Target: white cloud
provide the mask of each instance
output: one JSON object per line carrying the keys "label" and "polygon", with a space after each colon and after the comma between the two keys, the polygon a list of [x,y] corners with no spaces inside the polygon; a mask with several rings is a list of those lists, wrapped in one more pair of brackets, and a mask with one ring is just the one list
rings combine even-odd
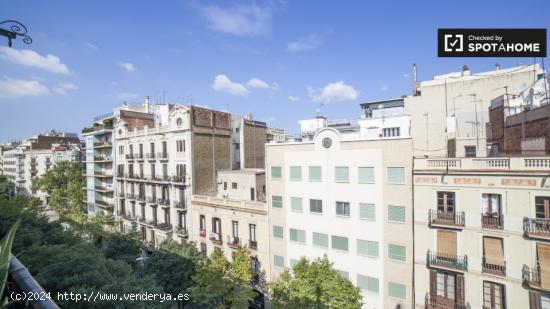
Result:
{"label": "white cloud", "polygon": [[214,82],[211,86],[215,91],[222,92],[226,92],[235,95],[247,95],[249,92],[247,88],[243,85],[238,83],[232,82],[225,74],[221,74],[216,76]]}
{"label": "white cloud", "polygon": [[384,92],[388,90],[389,89],[389,85],[385,84],[381,86],[380,90]]}
{"label": "white cloud", "polygon": [[404,78],[409,78],[409,74],[405,73],[403,73],[402,76]]}
{"label": "white cloud", "polygon": [[313,89],[312,87],[308,87],[308,92],[311,99],[315,102],[329,103],[332,102],[338,102],[350,100],[355,100],[358,95],[358,91],[353,88],[353,87],[346,84],[342,81],[337,81],[339,82],[330,83],[321,89]]}
{"label": "white cloud", "polygon": [[53,73],[67,75],[72,74],[68,68],[65,64],[61,62],[60,58],[54,55],[50,54],[43,56],[34,51],[30,50],[20,50],[3,46],[0,46],[0,59],[9,61],[26,66],[39,68]]}
{"label": "white cloud", "polygon": [[10,98],[31,97],[49,95],[49,89],[45,86],[39,82],[35,80],[22,80],[5,77],[2,79],[0,79],[0,98]]}
{"label": "white cloud", "polygon": [[92,49],[97,50],[98,48],[99,47],[89,42],[85,42],[84,44],[88,47]]}
{"label": "white cloud", "polygon": [[122,62],[118,63],[120,67],[121,67],[129,72],[132,72],[136,70],[135,66],[133,65],[135,64],[125,62]]}
{"label": "white cloud", "polygon": [[293,96],[288,96],[288,100],[294,102],[299,101],[300,99],[299,97]]}
{"label": "white cloud", "polygon": [[249,36],[264,35],[269,33],[271,26],[272,8],[268,7],[260,7],[256,5],[240,5],[230,8],[222,8],[215,5],[202,7],[202,13],[209,23],[208,27],[212,30],[224,33],[242,36]]}
{"label": "white cloud", "polygon": [[135,93],[131,92],[120,92],[115,95],[116,98],[120,100],[127,101],[135,100],[139,99],[139,95]]}
{"label": "white cloud", "polygon": [[75,90],[79,88],[74,84],[69,82],[64,82],[66,83],[60,83],[53,87],[52,90],[57,93],[60,94],[65,95],[70,90]]}
{"label": "white cloud", "polygon": [[289,42],[287,44],[287,50],[290,51],[294,52],[307,51],[315,49],[319,47],[322,43],[321,39],[318,35],[314,34],[312,34],[308,36],[295,41]]}
{"label": "white cloud", "polygon": [[279,89],[279,87],[278,83],[275,82],[271,83],[271,85],[264,81],[260,79],[253,77],[246,83],[246,85],[253,88],[257,88],[270,89],[275,90],[275,91]]}

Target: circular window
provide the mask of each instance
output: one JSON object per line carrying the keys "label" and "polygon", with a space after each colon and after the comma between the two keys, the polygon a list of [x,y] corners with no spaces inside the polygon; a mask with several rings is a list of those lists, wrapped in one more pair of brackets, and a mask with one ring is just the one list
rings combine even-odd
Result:
{"label": "circular window", "polygon": [[322,140],[322,144],[324,148],[330,148],[332,144],[332,140],[329,138],[327,137]]}
{"label": "circular window", "polygon": [[179,127],[180,126],[182,125],[182,119],[181,118],[177,118],[176,123]]}
{"label": "circular window", "polygon": [[120,128],[118,131],[119,135],[122,135],[122,131]]}

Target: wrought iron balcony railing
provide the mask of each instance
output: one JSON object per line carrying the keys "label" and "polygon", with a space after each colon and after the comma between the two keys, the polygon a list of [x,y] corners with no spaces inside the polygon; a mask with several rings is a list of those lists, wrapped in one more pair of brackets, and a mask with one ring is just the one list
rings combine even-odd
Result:
{"label": "wrought iron balcony railing", "polygon": [[506,276],[506,261],[503,261],[502,264],[488,263],[485,254],[482,258],[482,272],[485,273],[501,276]]}
{"label": "wrought iron balcony railing", "polygon": [[452,299],[444,298],[440,296],[434,295],[430,293],[426,293],[425,300],[425,308],[428,309],[471,309],[469,303],[466,303]]}
{"label": "wrought iron balcony railing", "polygon": [[530,218],[524,217],[523,221],[523,225],[524,235],[529,237],[536,238],[550,238],[550,219],[544,218]]}
{"label": "wrought iron balcony railing", "polygon": [[440,225],[460,228],[464,227],[465,223],[465,212],[452,213],[446,212],[442,212],[435,210],[429,210],[428,219],[430,225]]}
{"label": "wrought iron balcony railing", "polygon": [[481,223],[483,228],[494,229],[503,229],[504,223],[504,218],[502,214],[496,214],[484,213],[486,214],[481,214]]}
{"label": "wrought iron balcony railing", "polygon": [[526,265],[523,265],[522,270],[522,278],[523,284],[528,286],[530,287],[541,288],[541,271],[539,263],[537,262],[535,266],[536,267],[530,268]]}
{"label": "wrought iron balcony railing", "polygon": [[428,250],[427,253],[427,262],[428,266],[433,267],[441,267],[451,269],[466,271],[468,270],[468,259],[467,255],[461,256],[453,254],[437,252],[432,251]]}

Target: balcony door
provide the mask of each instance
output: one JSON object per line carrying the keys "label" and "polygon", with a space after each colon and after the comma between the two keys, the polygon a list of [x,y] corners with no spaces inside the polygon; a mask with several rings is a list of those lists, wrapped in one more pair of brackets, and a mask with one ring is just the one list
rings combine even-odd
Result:
{"label": "balcony door", "polygon": [[539,219],[550,219],[550,197],[537,196],[536,198],[535,196],[535,204],[536,218]]}
{"label": "balcony door", "polygon": [[504,287],[502,284],[494,283],[495,282],[483,281],[483,307],[489,309],[505,309]]}
{"label": "balcony door", "polygon": [[434,303],[444,307],[445,308],[454,308],[456,304],[464,304],[464,276],[460,274],[430,270],[430,293]]}
{"label": "balcony door", "polygon": [[454,223],[455,221],[455,192],[437,191],[437,204],[438,220],[447,221]]}
{"label": "balcony door", "polygon": [[545,243],[537,242],[537,259],[540,269],[540,274],[541,286],[543,289],[550,290],[550,244]]}
{"label": "balcony door", "polygon": [[492,216],[497,217],[501,214],[501,195],[499,194],[483,194],[482,197],[482,212],[484,215],[488,215]]}

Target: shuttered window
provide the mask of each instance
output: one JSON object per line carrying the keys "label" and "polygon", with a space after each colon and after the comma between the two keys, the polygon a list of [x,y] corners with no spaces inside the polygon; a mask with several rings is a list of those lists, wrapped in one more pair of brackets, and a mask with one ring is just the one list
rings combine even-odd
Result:
{"label": "shuttered window", "polygon": [[273,226],[273,237],[281,239],[285,238],[284,237],[283,227],[279,226]]}
{"label": "shuttered window", "polygon": [[296,181],[300,181],[302,180],[302,176],[301,167],[299,166],[291,166],[290,169],[290,180]]}
{"label": "shuttered window", "polygon": [[335,167],[335,181],[338,182],[349,182],[349,167]]}
{"label": "shuttered window", "polygon": [[403,284],[396,283],[392,282],[388,282],[388,295],[391,297],[397,298],[399,299],[406,300],[406,286]]}
{"label": "shuttered window", "polygon": [[295,197],[291,197],[291,210],[297,212],[302,212],[302,198]]}
{"label": "shuttered window", "polygon": [[328,235],[326,234],[313,232],[313,245],[316,246],[321,247],[328,248]]}
{"label": "shuttered window", "polygon": [[370,241],[357,239],[357,254],[362,255],[364,255],[374,257],[378,257],[379,255],[379,243],[374,241]]}
{"label": "shuttered window", "polygon": [[540,243],[542,242],[537,242],[537,258],[540,266],[541,274],[541,287],[547,290],[550,290],[550,244]]}
{"label": "shuttered window", "polygon": [[281,208],[283,207],[282,198],[281,196],[272,196],[272,207],[277,208]]}
{"label": "shuttered window", "polygon": [[502,239],[493,237],[483,237],[484,253],[486,259],[486,263],[491,264],[504,266],[504,256]]}
{"label": "shuttered window", "polygon": [[274,179],[281,179],[281,167],[279,166],[272,166],[271,169],[271,178]]}
{"label": "shuttered window", "polygon": [[361,289],[376,293],[380,292],[379,291],[379,279],[377,278],[362,275],[358,274],[357,277],[357,286]]}
{"label": "shuttered window", "polygon": [[282,268],[283,266],[284,268],[284,257],[278,255],[274,255],[273,260],[274,265]]}
{"label": "shuttered window", "polygon": [[388,221],[399,222],[404,223],[406,218],[405,207],[399,206],[395,206],[389,205],[388,208]]}
{"label": "shuttered window", "polygon": [[451,255],[455,256],[456,254],[457,240],[457,232],[437,230],[437,252],[440,253],[447,255]]}
{"label": "shuttered window", "polygon": [[321,167],[319,166],[309,166],[309,181],[322,181],[322,176]]}
{"label": "shuttered window", "polygon": [[359,213],[360,219],[375,220],[375,205],[371,203],[360,203],[359,206]]}
{"label": "shuttered window", "polygon": [[405,168],[403,167],[388,167],[387,170],[387,180],[389,184],[405,184]]}
{"label": "shuttered window", "polygon": [[388,258],[392,260],[401,261],[405,262],[406,260],[406,246],[388,244]]}
{"label": "shuttered window", "polygon": [[358,182],[361,183],[370,184],[374,183],[374,168],[372,167],[359,167],[358,170]]}
{"label": "shuttered window", "polygon": [[293,241],[306,244],[305,243],[306,241],[305,238],[305,232],[304,230],[292,229],[292,227],[289,231],[289,237],[291,241]]}
{"label": "shuttered window", "polygon": [[335,235],[331,236],[332,248],[335,249],[344,251],[348,251],[348,238],[339,236],[333,236]]}

